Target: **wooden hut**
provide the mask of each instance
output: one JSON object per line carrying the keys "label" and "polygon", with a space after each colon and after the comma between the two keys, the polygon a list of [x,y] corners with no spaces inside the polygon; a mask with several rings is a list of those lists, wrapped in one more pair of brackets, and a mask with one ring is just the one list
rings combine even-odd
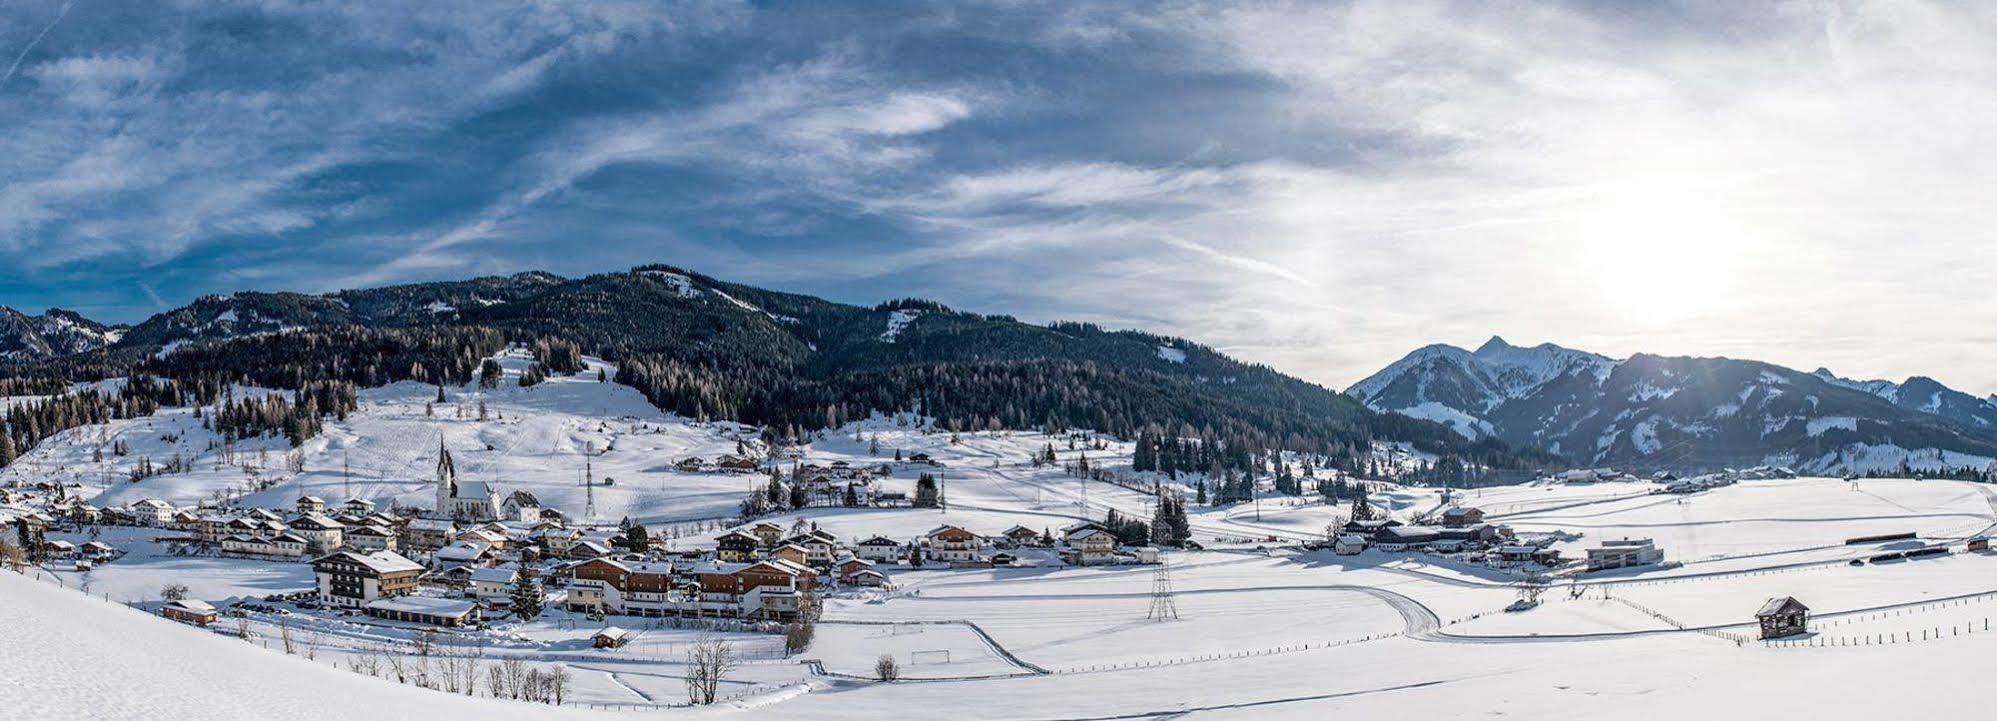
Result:
{"label": "wooden hut", "polygon": [[1769,599],[1756,614],[1760,627],[1762,639],[1774,639],[1806,633],[1809,610],[1807,606],[1792,597],[1785,596]]}

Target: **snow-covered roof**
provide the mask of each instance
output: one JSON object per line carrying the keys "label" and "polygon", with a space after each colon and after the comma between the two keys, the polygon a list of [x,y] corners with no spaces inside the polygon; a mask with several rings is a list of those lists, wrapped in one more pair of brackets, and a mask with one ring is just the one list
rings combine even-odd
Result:
{"label": "snow-covered roof", "polygon": [[477,568],[470,571],[469,580],[496,583],[512,583],[516,581],[518,576],[518,570],[507,568]]}
{"label": "snow-covered roof", "polygon": [[197,613],[216,613],[215,607],[204,601],[196,599],[183,599],[167,602],[166,606]]}
{"label": "snow-covered roof", "polygon": [[378,573],[387,573],[423,570],[424,566],[391,551],[378,551],[371,553],[361,553],[353,551],[340,551],[317,560],[321,561],[339,557],[366,567]]}
{"label": "snow-covered roof", "polygon": [[1757,613],[1757,617],[1775,615],[1781,613],[1787,605],[1793,604],[1800,610],[1807,611],[1808,607],[1792,597],[1784,596],[1768,599]]}
{"label": "snow-covered roof", "polygon": [[468,600],[449,599],[419,596],[402,596],[379,599],[367,604],[366,608],[377,610],[424,614],[440,616],[461,616],[467,614],[476,608],[476,603]]}

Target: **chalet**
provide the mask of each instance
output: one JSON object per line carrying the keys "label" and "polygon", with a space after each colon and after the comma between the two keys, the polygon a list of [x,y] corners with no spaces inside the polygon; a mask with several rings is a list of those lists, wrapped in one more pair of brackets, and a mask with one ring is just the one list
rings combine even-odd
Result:
{"label": "chalet", "polygon": [[288,523],[291,531],[313,543],[316,548],[325,549],[338,548],[344,544],[345,525],[320,513],[307,513],[296,518]]}
{"label": "chalet", "polygon": [[422,565],[387,550],[368,554],[344,549],[316,559],[312,562],[317,580],[317,595],[320,601],[330,606],[346,608],[361,608],[378,599],[406,595],[415,591],[424,569]]}
{"label": "chalet", "polygon": [[634,636],[633,632],[614,626],[610,626],[602,629],[592,635],[592,644],[594,648],[603,649],[612,649],[619,648],[627,644]]}
{"label": "chalet", "polygon": [[924,541],[927,556],[933,559],[951,563],[984,561],[984,538],[959,527],[945,524],[925,534]]}
{"label": "chalet", "polygon": [[231,532],[230,526],[235,519],[217,514],[208,514],[200,517],[193,529],[197,539],[204,543],[219,543],[222,538]]}
{"label": "chalet", "polygon": [[751,564],[729,564],[719,563],[696,568],[693,573],[697,584],[701,606],[723,610],[732,609],[733,615],[743,618],[784,621],[795,620],[799,610],[798,598],[799,572],[776,563],[760,562]]}
{"label": "chalet", "polygon": [[1029,546],[1036,545],[1042,540],[1042,534],[1022,525],[1016,525],[1003,533],[1003,537],[1006,541],[1015,546]]}
{"label": "chalet", "polygon": [[705,460],[699,457],[695,456],[681,459],[675,462],[673,466],[676,471],[691,473],[701,471],[706,465]]}
{"label": "chalet", "polygon": [[203,601],[190,599],[168,601],[159,611],[162,616],[169,619],[199,626],[206,626],[216,621],[219,616],[214,606]]}
{"label": "chalet", "polygon": [[291,533],[283,533],[268,537],[252,535],[232,534],[222,539],[221,545],[223,553],[278,559],[296,559],[304,557],[309,543],[307,539]]}
{"label": "chalet", "polygon": [[98,559],[105,559],[115,556],[118,552],[112,545],[98,541],[89,541],[79,547],[78,551],[81,556]]}
{"label": "chalet", "polygon": [[794,535],[785,541],[786,545],[798,546],[806,551],[806,558],[800,564],[820,568],[825,568],[830,566],[839,547],[836,537],[824,531],[814,530]]}
{"label": "chalet", "polygon": [[788,543],[769,552],[769,557],[786,560],[796,564],[808,566],[808,560],[811,556],[811,552],[804,547],[796,544]]}
{"label": "chalet", "polygon": [[1651,538],[1631,539],[1605,540],[1600,547],[1586,549],[1587,559],[1587,571],[1597,571],[1662,563],[1664,559],[1663,551],[1655,546]]}
{"label": "chalet", "polygon": [[365,525],[354,528],[346,534],[346,545],[359,550],[368,551],[388,550],[392,551],[396,549],[397,538],[395,533],[379,526]]}
{"label": "chalet", "polygon": [[1459,528],[1481,523],[1485,513],[1480,509],[1473,507],[1459,507],[1448,508],[1442,514],[1443,526],[1451,528]]}
{"label": "chalet", "polygon": [[462,531],[452,540],[460,542],[482,543],[492,546],[495,551],[503,551],[508,540],[504,525],[497,528],[482,526]]}
{"label": "chalet", "polygon": [[373,514],[376,509],[376,504],[370,500],[361,498],[350,498],[343,504],[346,512],[351,515],[359,517],[364,517]]}
{"label": "chalet", "polygon": [[257,508],[249,511],[247,517],[254,520],[265,521],[280,522],[284,519],[281,515],[274,511],[262,508]]}
{"label": "chalet", "polygon": [[572,577],[568,585],[567,606],[570,611],[583,612],[595,611],[610,614],[657,616],[676,615],[681,606],[672,595],[676,570],[672,564],[663,562],[630,562],[604,558],[598,558],[576,564],[569,571]]}
{"label": "chalet", "polygon": [[296,511],[299,515],[322,514],[328,509],[324,500],[315,496],[306,495],[299,498],[295,503]]}
{"label": "chalet", "polygon": [[178,510],[172,514],[168,526],[175,530],[190,532],[198,532],[202,517],[191,510]]}
{"label": "chalet", "polygon": [[510,605],[512,592],[519,580],[519,573],[516,569],[502,568],[474,568],[469,570],[466,579],[466,589],[469,594],[489,607],[501,607]]}
{"label": "chalet", "polygon": [[715,463],[715,467],[721,471],[733,473],[748,473],[756,471],[759,464],[754,459],[735,455],[723,455]]}
{"label": "chalet", "polygon": [[167,527],[171,523],[174,513],[174,507],[166,502],[153,499],[144,499],[133,503],[129,507],[135,518],[141,525],[157,527]]}
{"label": "chalet", "polygon": [[493,565],[498,555],[491,544],[478,541],[456,541],[436,551],[432,556],[432,564],[442,567],[461,565],[476,567],[485,567]]}
{"label": "chalet", "polygon": [[566,557],[572,545],[581,539],[582,535],[580,531],[557,527],[550,527],[535,532],[532,536],[532,541],[540,547],[545,555],[557,557]]}
{"label": "chalet", "polygon": [[100,509],[88,504],[79,503],[72,506],[67,510],[67,514],[71,520],[83,524],[96,524],[101,522],[103,515]]}
{"label": "chalet", "polygon": [[753,558],[756,551],[759,546],[759,542],[756,537],[739,531],[732,531],[715,538],[717,559],[726,562],[746,562]]}
{"label": "chalet", "polygon": [[1015,565],[1018,561],[1018,557],[1008,552],[1000,551],[993,553],[990,557],[990,562],[993,567],[1010,567]]}
{"label": "chalet", "polygon": [[1064,539],[1065,548],[1061,552],[1062,558],[1072,565],[1084,566],[1105,564],[1112,561],[1117,547],[1117,541],[1114,535],[1100,528],[1090,525],[1077,528],[1066,533]]}
{"label": "chalet", "polygon": [[366,615],[386,620],[442,627],[458,627],[474,625],[482,620],[478,604],[465,600],[412,596],[382,598],[370,601],[361,607]]}
{"label": "chalet", "polygon": [[900,543],[886,537],[877,535],[855,543],[853,549],[856,557],[877,563],[901,561],[905,556]]}
{"label": "chalet", "polygon": [[785,534],[784,529],[776,524],[765,521],[756,523],[745,531],[751,535],[756,537],[761,545],[765,547],[774,547],[782,544]]}
{"label": "chalet", "polygon": [[1342,555],[1356,555],[1364,551],[1368,545],[1367,537],[1348,533],[1339,535],[1334,541],[1332,547],[1335,554]]}
{"label": "chalet", "polygon": [[409,521],[402,529],[403,542],[406,547],[415,550],[432,550],[440,548],[450,543],[458,530],[455,522],[449,519],[439,518],[417,518]]}
{"label": "chalet", "polygon": [[1756,614],[1762,639],[1773,639],[1806,633],[1809,611],[1808,607],[1792,597],[1787,596],[1768,599]]}
{"label": "chalet", "polygon": [[73,543],[63,540],[55,540],[42,543],[43,552],[52,558],[65,559],[75,557],[77,553],[77,547]]}
{"label": "chalet", "polygon": [[1513,563],[1531,562],[1542,549],[1536,546],[1521,544],[1509,544],[1493,549],[1492,553],[1501,561]]}
{"label": "chalet", "polygon": [[870,570],[874,568],[874,564],[864,559],[856,558],[849,558],[840,562],[834,569],[842,583],[850,583],[850,576],[864,570]]}
{"label": "chalet", "polygon": [[517,490],[510,493],[500,505],[500,514],[502,518],[521,521],[538,522],[542,520],[541,515],[542,506],[535,495],[523,490]]}
{"label": "chalet", "polygon": [[583,540],[570,546],[567,554],[568,558],[582,560],[608,557],[614,553],[614,549],[603,541],[595,540]]}
{"label": "chalet", "polygon": [[912,454],[907,457],[908,462],[935,465],[937,465],[930,455],[925,453],[918,452]]}

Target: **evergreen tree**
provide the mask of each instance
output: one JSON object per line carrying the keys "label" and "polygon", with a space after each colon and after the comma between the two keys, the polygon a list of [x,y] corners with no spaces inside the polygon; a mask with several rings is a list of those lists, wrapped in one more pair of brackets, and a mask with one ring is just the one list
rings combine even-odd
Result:
{"label": "evergreen tree", "polygon": [[538,582],[530,570],[522,569],[519,573],[516,583],[509,594],[512,604],[512,611],[516,617],[524,621],[532,621],[540,615],[543,609],[542,591]]}

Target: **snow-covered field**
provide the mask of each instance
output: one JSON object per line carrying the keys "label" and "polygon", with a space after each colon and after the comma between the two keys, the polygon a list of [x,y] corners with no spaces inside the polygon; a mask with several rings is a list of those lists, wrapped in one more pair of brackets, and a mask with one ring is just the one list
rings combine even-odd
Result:
{"label": "snow-covered field", "polygon": [[[186,583],[193,597],[216,601],[307,589],[313,581],[305,564],[173,555],[156,530],[106,527],[97,537],[127,554],[87,572],[42,570],[39,580],[0,572],[0,675],[38,682],[0,684],[0,718],[96,718],[263,718],[308,707],[326,718],[490,718],[631,715],[617,704],[647,705],[647,713],[791,719],[931,717],[978,719],[1141,718],[1179,714],[1200,718],[1668,718],[1763,715],[1833,719],[1980,714],[1980,660],[1997,650],[1997,555],[1964,551],[1964,541],[1997,523],[1990,487],[1960,481],[1802,479],[1750,481],[1679,497],[1646,482],[1522,485],[1455,492],[1455,499],[1577,558],[1606,539],[1652,537],[1673,565],[1554,577],[1536,609],[1508,613],[1522,575],[1454,558],[1373,550],[1350,556],[1298,549],[1346,511],[1314,500],[1267,496],[1258,504],[1192,508],[1194,534],[1209,550],[1166,552],[1164,566],[889,569],[897,589],[831,596],[811,650],[787,659],[776,636],[727,633],[745,659],[723,692],[734,700],[716,709],[648,709],[684,699],[685,649],[711,633],[638,619],[610,619],[640,634],[630,646],[608,652],[587,647],[596,623],[561,611],[479,635],[446,636],[458,648],[571,669],[572,710],[418,690],[345,670],[381,644],[408,644],[409,630],[329,615],[285,617],[315,659],[270,649],[280,617],[261,613],[250,621],[254,642],[151,618],[117,602],[154,600],[165,583]],[[759,476],[673,471],[675,459],[729,453],[753,431],[661,415],[633,390],[584,373],[523,390],[512,381],[525,360],[507,357],[508,378],[496,388],[456,387],[426,414],[437,389],[411,383],[363,391],[361,409],[300,448],[301,472],[289,471],[282,440],[240,442],[229,455],[187,410],[67,431],[6,470],[0,479],[77,481],[101,505],[155,497],[188,504],[244,491],[242,504],[286,508],[300,494],[427,506],[436,444],[451,448],[463,477],[536,494],[545,504],[583,515],[582,467],[614,484],[593,489],[597,522],[634,518],[670,529],[729,515]],[[876,417],[815,439],[800,462],[879,462],[922,451],[941,465],[900,465],[886,485],[906,492],[922,470],[943,476],[947,509],[810,509],[770,518],[781,525],[802,519],[843,538],[914,538],[946,522],[991,535],[1015,525],[1051,530],[1111,510],[1148,517],[1149,495],[1027,462],[1050,442],[1064,461],[1085,453],[1100,467],[1128,470],[1128,443],[1085,449],[1027,430],[952,434],[927,431],[908,418]],[[1813,635],[1780,647],[1740,641],[1765,599],[1791,594],[1814,608]],[[1919,544],[1844,542],[1855,536],[1902,532],[1951,547],[1947,556],[1854,565],[1848,562]],[[1403,520],[1443,506],[1438,489],[1386,487],[1371,500]],[[179,451],[194,470],[130,483],[123,474],[141,456],[159,461]],[[908,680],[887,685],[866,680],[880,655],[895,657]],[[1169,582],[1175,620],[1154,620],[1154,590]],[[707,545],[704,533],[674,539],[683,548]],[[115,440],[132,452],[95,457]]]}

